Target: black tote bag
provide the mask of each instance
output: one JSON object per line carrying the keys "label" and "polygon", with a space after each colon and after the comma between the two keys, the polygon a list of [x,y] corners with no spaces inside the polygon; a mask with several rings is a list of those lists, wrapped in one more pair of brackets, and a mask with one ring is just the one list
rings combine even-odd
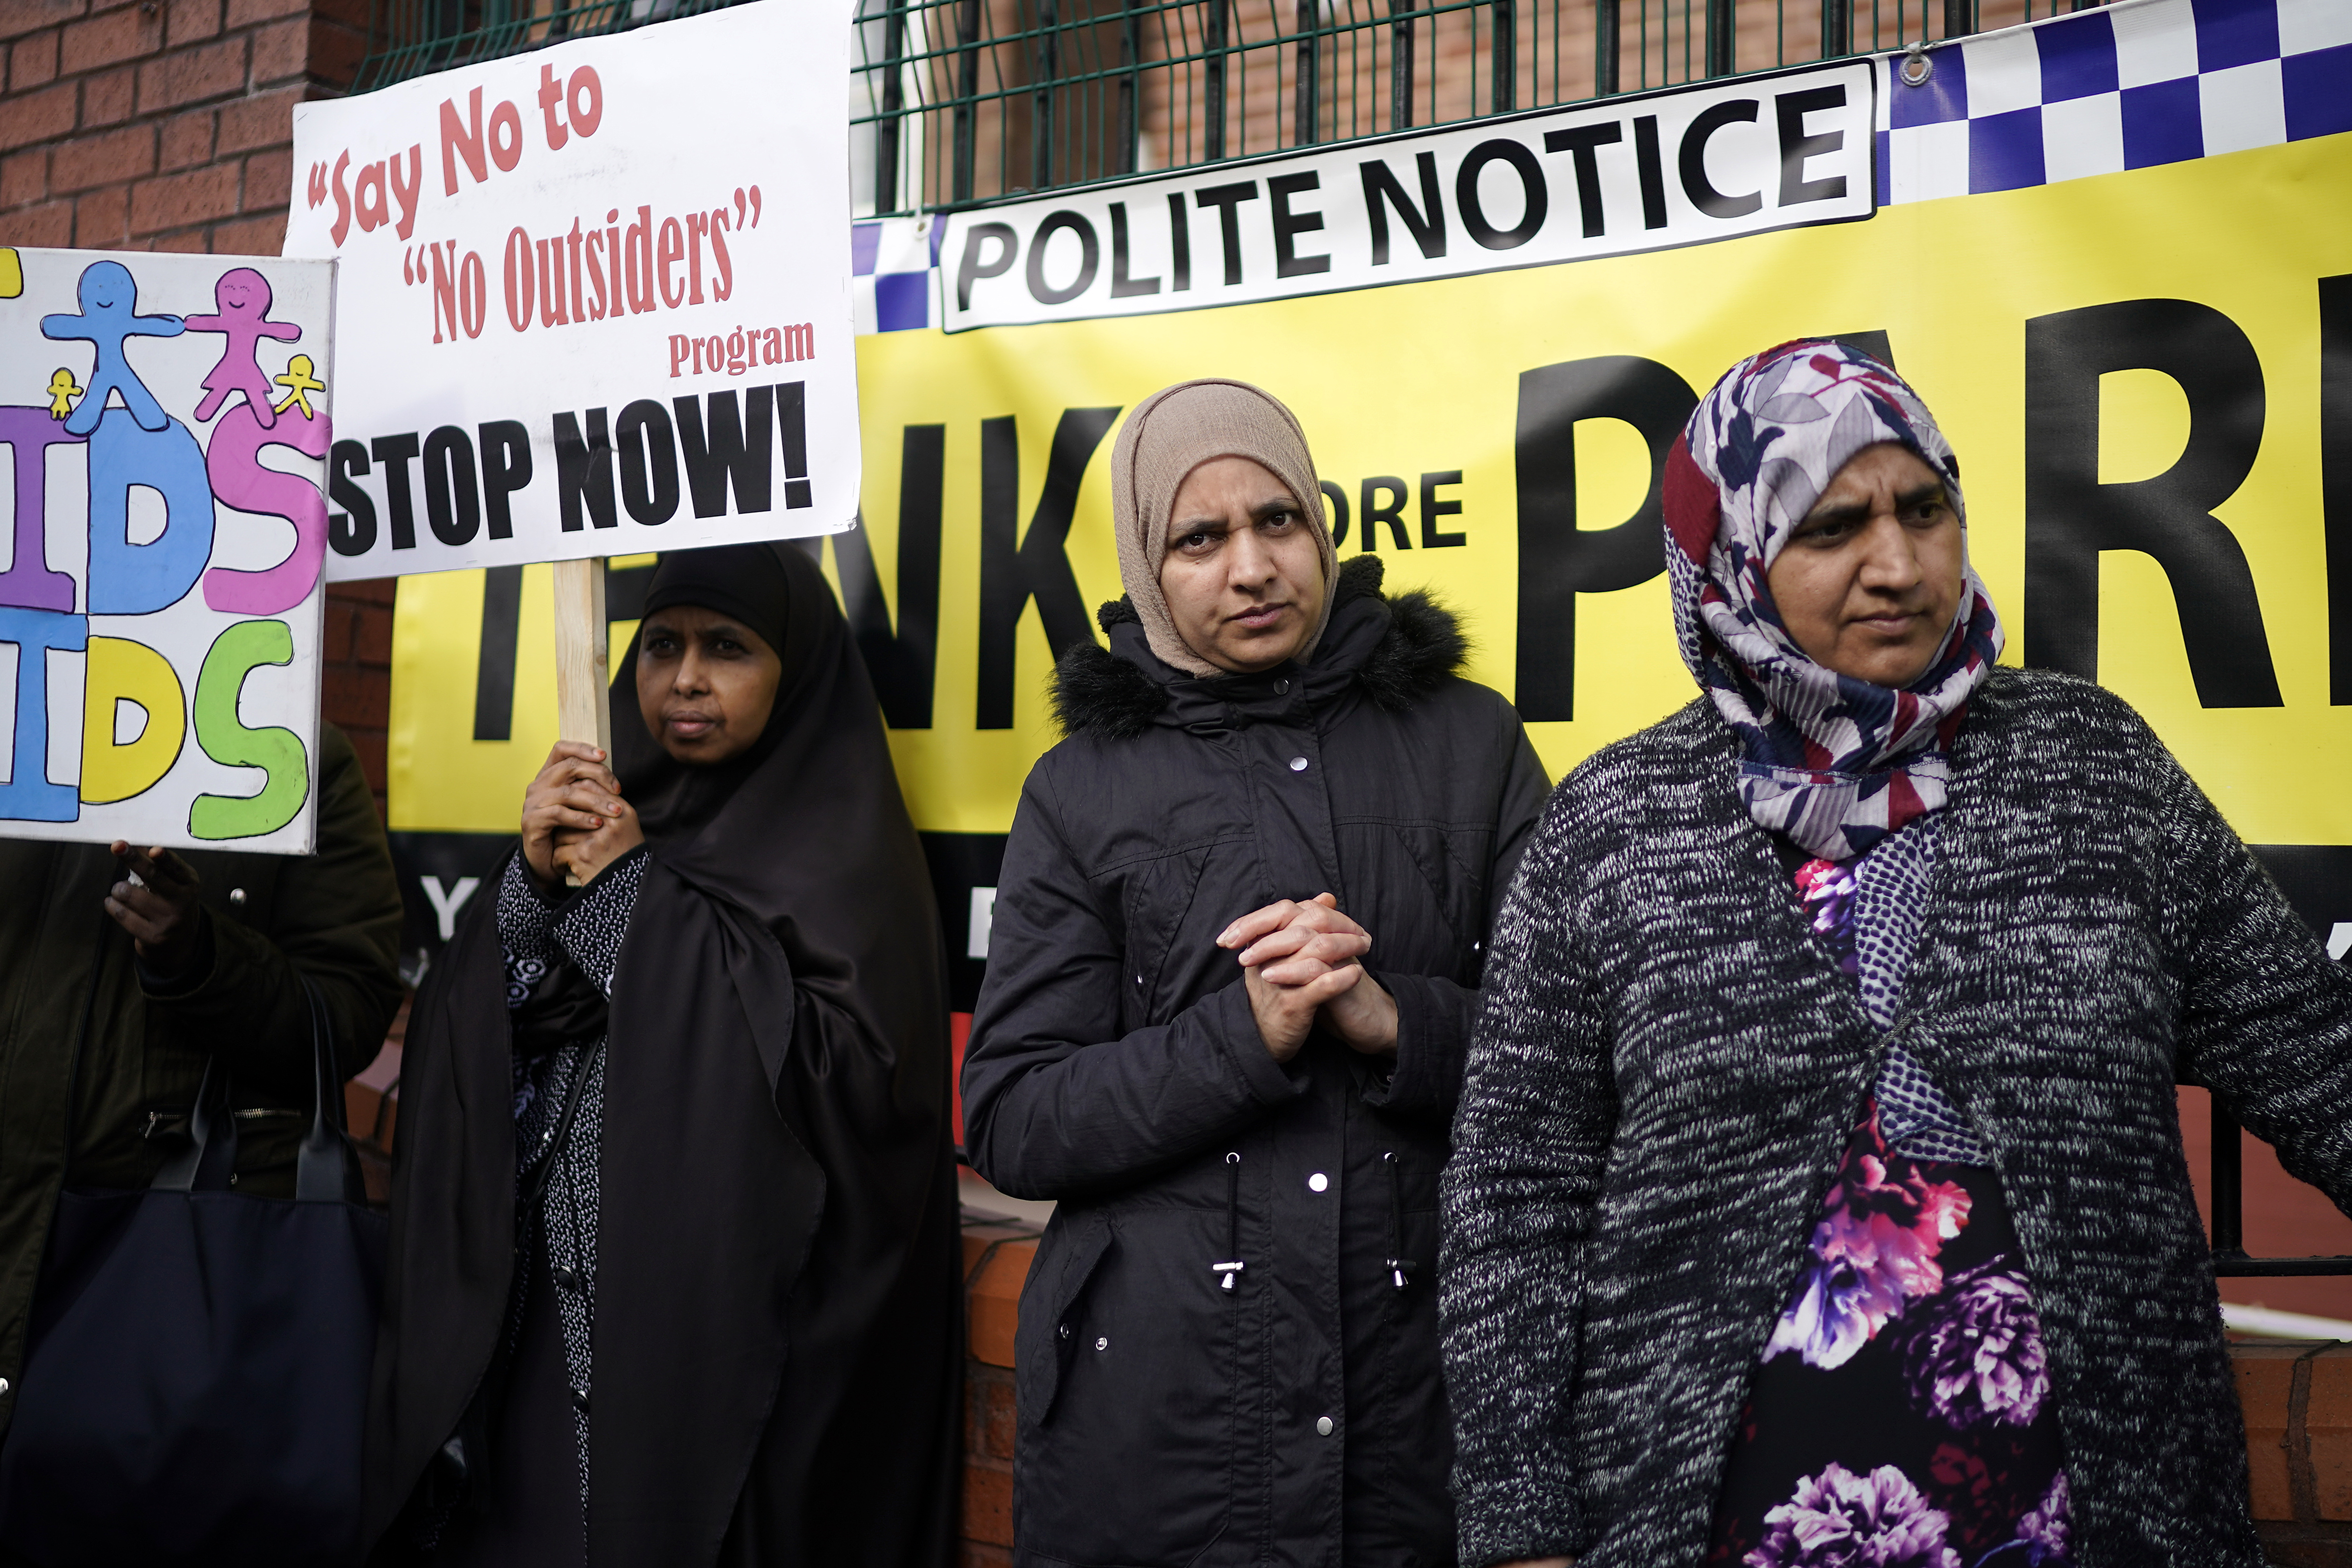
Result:
{"label": "black tote bag", "polygon": [[344,1149],[339,1094],[320,1000],[307,981],[312,1024],[316,1106],[299,1157],[295,1199],[254,1198],[229,1190],[237,1143],[226,1069],[208,1065],[192,1119],[193,1143],[142,1194],[63,1194],[30,1331],[15,1420],[0,1451],[0,1549],[45,1568],[234,1563],[245,1568],[348,1563],[356,1555],[362,1427],[385,1249],[385,1220],[370,1210]]}

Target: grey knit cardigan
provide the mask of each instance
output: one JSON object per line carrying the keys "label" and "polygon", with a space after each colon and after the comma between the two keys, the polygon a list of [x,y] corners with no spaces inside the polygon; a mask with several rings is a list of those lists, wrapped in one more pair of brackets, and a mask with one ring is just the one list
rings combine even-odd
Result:
{"label": "grey knit cardigan", "polygon": [[[1885,1045],[1847,979],[1810,931],[1772,844],[1734,797],[1735,739],[1704,700],[1581,764],[1558,788],[1497,922],[1443,1197],[1442,1308],[1464,1565],[1569,1552],[1585,1568],[1696,1565],[1705,1553],[1734,1422]],[[2075,1565],[2254,1566],[2263,1561],[2247,1511],[2245,1444],[2176,1111],[2175,1080],[2208,1085],[2303,1178],[2345,1206],[2352,1193],[2352,987],[2199,789],[2125,702],[2073,677],[1999,669],[1979,691],[1958,739],[1930,900],[1896,1029],[1993,1153],[2037,1298],[2070,1471]]]}

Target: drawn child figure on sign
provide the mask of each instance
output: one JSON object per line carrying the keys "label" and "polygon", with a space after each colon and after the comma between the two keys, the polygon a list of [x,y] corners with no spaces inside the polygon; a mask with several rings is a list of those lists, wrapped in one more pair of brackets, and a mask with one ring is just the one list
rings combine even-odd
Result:
{"label": "drawn child figure on sign", "polygon": [[275,405],[275,412],[281,415],[298,405],[303,418],[308,421],[315,416],[306,394],[325,391],[324,383],[316,379],[314,363],[309,355],[296,354],[290,358],[288,373],[273,378],[276,384],[289,389],[287,395]]}
{"label": "drawn child figure on sign", "polygon": [[268,280],[253,268],[238,268],[222,274],[215,285],[216,315],[186,317],[184,325],[189,331],[224,334],[226,338],[221,359],[201,383],[207,392],[194,410],[196,421],[211,420],[232,392],[243,392],[262,429],[273,428],[276,417],[269,381],[257,363],[257,342],[262,336],[287,342],[299,340],[302,329],[291,322],[267,320],[273,296]]}
{"label": "drawn child figure on sign", "polygon": [[186,330],[183,318],[172,315],[140,316],[136,309],[137,285],[129,270],[119,262],[102,261],[89,266],[79,279],[78,295],[81,313],[45,315],[41,322],[42,334],[52,341],[87,341],[95,344],[96,353],[86,393],[65,426],[68,434],[86,437],[96,428],[112,394],[119,394],[140,428],[159,433],[170,427],[170,418],[128,362],[125,347],[129,336],[175,337]]}

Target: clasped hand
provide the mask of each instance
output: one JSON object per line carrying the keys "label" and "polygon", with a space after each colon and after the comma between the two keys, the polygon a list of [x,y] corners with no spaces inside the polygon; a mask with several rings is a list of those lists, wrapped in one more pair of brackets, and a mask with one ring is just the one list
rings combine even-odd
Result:
{"label": "clasped hand", "polygon": [[1369,932],[1339,910],[1337,898],[1326,891],[1305,902],[1284,900],[1234,921],[1218,938],[1218,946],[1237,952],[1254,1017],[1266,1047],[1276,1061],[1286,1062],[1296,1056],[1318,1020],[1358,1052],[1375,1055],[1394,1053],[1397,1043],[1397,1015],[1393,999],[1364,970],[1360,960],[1372,946]]}
{"label": "clasped hand", "polygon": [[635,809],[625,800],[602,751],[581,742],[559,742],[528,789],[521,821],[522,849],[528,867],[543,885],[583,884],[645,840]]}

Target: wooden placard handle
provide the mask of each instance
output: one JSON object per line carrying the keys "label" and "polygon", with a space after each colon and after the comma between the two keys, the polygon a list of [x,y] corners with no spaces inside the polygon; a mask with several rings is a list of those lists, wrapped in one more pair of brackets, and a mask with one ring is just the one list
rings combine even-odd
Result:
{"label": "wooden placard handle", "polygon": [[[559,740],[590,742],[610,758],[608,627],[605,607],[605,562],[601,558],[554,562],[554,641],[556,658]],[[578,879],[567,874],[566,885],[579,886]]]}
{"label": "wooden placard handle", "polygon": [[601,558],[561,561],[554,563],[554,634],[560,740],[589,742],[610,755],[608,626],[605,605],[605,562]]}

